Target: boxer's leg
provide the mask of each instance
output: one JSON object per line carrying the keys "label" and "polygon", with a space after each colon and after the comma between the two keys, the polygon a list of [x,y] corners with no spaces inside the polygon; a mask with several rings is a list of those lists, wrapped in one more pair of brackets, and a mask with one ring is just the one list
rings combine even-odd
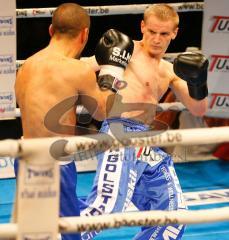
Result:
{"label": "boxer's leg", "polygon": [[[122,212],[127,207],[131,200],[137,178],[137,174],[135,170],[135,162],[134,148],[122,148],[114,151],[108,150],[104,152],[97,155],[98,165],[96,170],[96,174],[91,192],[89,194],[86,201],[86,207],[81,212],[81,216],[85,215],[88,216],[98,215],[106,213]],[[82,239],[91,239],[99,233],[95,231],[89,233],[85,232],[81,234]],[[100,131],[110,134],[110,125],[105,122]],[[120,123],[120,128],[125,128],[121,119],[118,119],[117,122]],[[81,204],[81,210],[85,205],[85,204]]]}
{"label": "boxer's leg", "polygon": [[[80,211],[78,198],[76,193],[77,175],[76,167],[74,162],[70,162],[69,164],[63,165],[60,166],[61,175],[61,179],[60,184],[61,184],[60,189],[60,217],[75,216],[80,216]],[[72,234],[61,234],[62,240],[76,240],[81,239],[80,234],[76,233]]]}
{"label": "boxer's leg", "polygon": [[[171,157],[159,149],[157,148],[151,148],[151,153],[150,153],[153,157],[150,162],[148,162],[147,166],[141,176],[136,185],[132,200],[135,206],[140,210],[176,210],[185,208],[184,200],[182,194],[181,188],[175,171]],[[146,240],[149,239],[153,240],[166,239],[181,239],[184,231],[185,225],[168,225],[167,226],[143,227],[141,232],[136,235],[134,239],[142,239]],[[141,165],[143,164],[140,160],[137,164]]]}
{"label": "boxer's leg", "polygon": [[[87,216],[100,215],[105,213],[122,212],[127,207],[131,200],[133,192],[137,177],[133,167],[134,162],[130,160],[128,156],[129,156],[131,149],[120,149],[116,151],[111,151],[109,150],[102,154],[98,154],[98,165],[92,189],[85,202],[84,207],[88,206],[81,211],[81,216]],[[99,233],[95,231],[89,233],[85,232],[81,234],[82,239],[91,239]],[[82,203],[81,208],[83,207]]]}

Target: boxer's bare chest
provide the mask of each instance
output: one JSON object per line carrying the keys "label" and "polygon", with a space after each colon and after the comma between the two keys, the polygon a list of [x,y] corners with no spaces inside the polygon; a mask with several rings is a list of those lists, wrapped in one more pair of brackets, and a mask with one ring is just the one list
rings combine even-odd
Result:
{"label": "boxer's bare chest", "polygon": [[130,99],[132,98],[138,101],[157,103],[168,88],[170,80],[169,77],[168,70],[165,63],[161,59],[161,61],[145,56],[143,53],[139,52],[133,55],[131,61],[128,66],[125,73],[125,78],[127,82],[128,86],[127,90],[123,92],[124,96],[129,93],[130,93],[127,98]]}

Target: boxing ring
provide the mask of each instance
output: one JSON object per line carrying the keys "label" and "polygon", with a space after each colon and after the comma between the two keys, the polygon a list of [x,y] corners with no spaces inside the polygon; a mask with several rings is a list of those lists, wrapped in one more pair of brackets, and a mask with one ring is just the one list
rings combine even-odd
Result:
{"label": "boxing ring", "polygon": [[[125,146],[137,146],[141,147],[150,145],[155,146],[183,145],[188,144],[192,145],[197,143],[202,144],[208,139],[209,142],[224,142],[229,140],[229,127],[218,127],[216,128],[188,130],[168,130],[162,133],[151,131],[134,134],[136,135],[123,134],[121,142],[105,134],[97,134],[96,139],[92,139],[89,135],[75,137],[30,139],[18,140],[4,140],[0,142],[0,154],[3,156],[22,157],[20,161],[24,162],[22,158],[26,159],[26,164],[30,164],[30,161],[38,160],[37,156],[44,157],[44,152],[47,154],[47,159],[53,145],[61,140],[63,141],[63,148],[65,153],[70,154],[80,151],[84,151],[92,149],[96,151],[100,150],[105,145],[109,145],[111,149],[116,149]],[[59,227],[59,232],[72,232],[98,230],[109,228],[118,228],[121,226],[158,225],[181,223],[193,224],[200,223],[206,223],[229,220],[229,206],[217,209],[195,211],[189,210],[169,211],[171,212],[163,211],[139,212],[109,214],[111,215],[102,216],[84,217],[69,217],[61,218],[56,223]],[[5,237],[15,237],[17,233],[17,224],[10,223],[12,224],[2,224],[0,227],[0,236]],[[42,166],[46,166],[48,162],[44,162],[39,165]],[[173,139],[171,142],[171,136],[179,136]],[[40,153],[41,148],[43,153]],[[18,191],[20,192],[20,186]]]}
{"label": "boxing ring", "polygon": [[[58,228],[58,232],[64,233],[108,229],[95,238],[98,239],[131,239],[139,229],[137,226],[174,224],[176,223],[189,224],[183,239],[205,240],[222,239],[229,240],[229,193],[228,176],[222,176],[229,171],[228,163],[224,162],[219,163],[219,159],[213,161],[189,163],[189,162],[182,163],[176,166],[177,173],[181,182],[187,204],[190,210],[174,211],[161,211],[137,212],[132,205],[126,213],[119,213],[102,216],[84,217],[70,217],[60,218],[54,223]],[[14,140],[6,140],[0,141],[0,156],[20,157],[25,158],[27,163],[32,158],[40,154],[40,149],[44,150],[44,154],[50,155],[50,150],[57,142],[61,144],[61,150],[55,158],[61,157],[61,154],[71,154],[82,151],[98,151],[107,147],[114,149],[120,148],[124,146],[136,146],[141,147],[150,145],[159,147],[195,145],[229,142],[229,127],[218,127],[201,129],[203,128],[192,129],[142,132],[140,133],[126,133],[121,136],[122,142],[103,134],[97,134],[93,137],[89,136],[66,137]],[[1,199],[8,201],[9,209],[4,208],[3,200],[0,201],[0,209],[2,209],[7,213],[0,215],[0,239],[5,238],[15,238],[18,233],[18,223],[9,223],[12,207],[14,201],[15,187],[15,179],[0,180],[0,183],[3,189],[0,192]],[[142,13],[148,4],[137,4],[135,5],[86,7],[91,16],[126,14],[138,14]],[[17,18],[29,18],[50,17],[55,8],[37,8],[35,9],[16,9]],[[77,187],[78,195],[84,199],[89,192],[94,176],[94,172],[85,172],[78,175],[79,186]],[[203,11],[203,2],[197,2],[195,3],[181,3],[171,4],[179,11],[185,12],[192,11]],[[162,112],[170,110],[175,111],[186,111],[185,107],[179,103],[162,103],[157,106],[157,112]],[[80,115],[88,112],[81,107],[77,107],[77,113]],[[167,59],[172,60],[177,54],[166,54]],[[17,60],[17,69],[23,64],[23,60]],[[15,117],[20,117],[20,109],[16,109]],[[209,110],[207,115],[211,117],[213,113]],[[224,112],[221,116],[228,116],[228,112]],[[118,232],[112,228],[120,228]],[[213,234],[217,234],[217,238],[214,238]],[[212,174],[215,170],[216,175]],[[213,179],[212,183],[209,179]]]}

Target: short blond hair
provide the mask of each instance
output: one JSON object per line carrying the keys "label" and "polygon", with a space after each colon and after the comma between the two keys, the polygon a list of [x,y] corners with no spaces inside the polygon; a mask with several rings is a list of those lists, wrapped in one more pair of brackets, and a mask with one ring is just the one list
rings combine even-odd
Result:
{"label": "short blond hair", "polygon": [[172,20],[174,22],[175,28],[178,27],[179,23],[179,16],[175,9],[169,5],[167,4],[152,4],[147,7],[144,12],[144,21],[146,22],[148,17],[152,15],[156,16],[159,20],[164,21]]}

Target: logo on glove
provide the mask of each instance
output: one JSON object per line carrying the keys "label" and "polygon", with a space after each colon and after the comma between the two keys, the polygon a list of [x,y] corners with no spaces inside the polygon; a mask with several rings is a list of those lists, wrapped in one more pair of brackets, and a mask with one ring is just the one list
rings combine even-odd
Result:
{"label": "logo on glove", "polygon": [[124,67],[126,67],[129,61],[130,61],[131,55],[130,53],[125,50],[122,51],[122,49],[117,47],[114,47],[112,52],[112,56],[111,54],[109,60],[115,62],[119,63]]}

